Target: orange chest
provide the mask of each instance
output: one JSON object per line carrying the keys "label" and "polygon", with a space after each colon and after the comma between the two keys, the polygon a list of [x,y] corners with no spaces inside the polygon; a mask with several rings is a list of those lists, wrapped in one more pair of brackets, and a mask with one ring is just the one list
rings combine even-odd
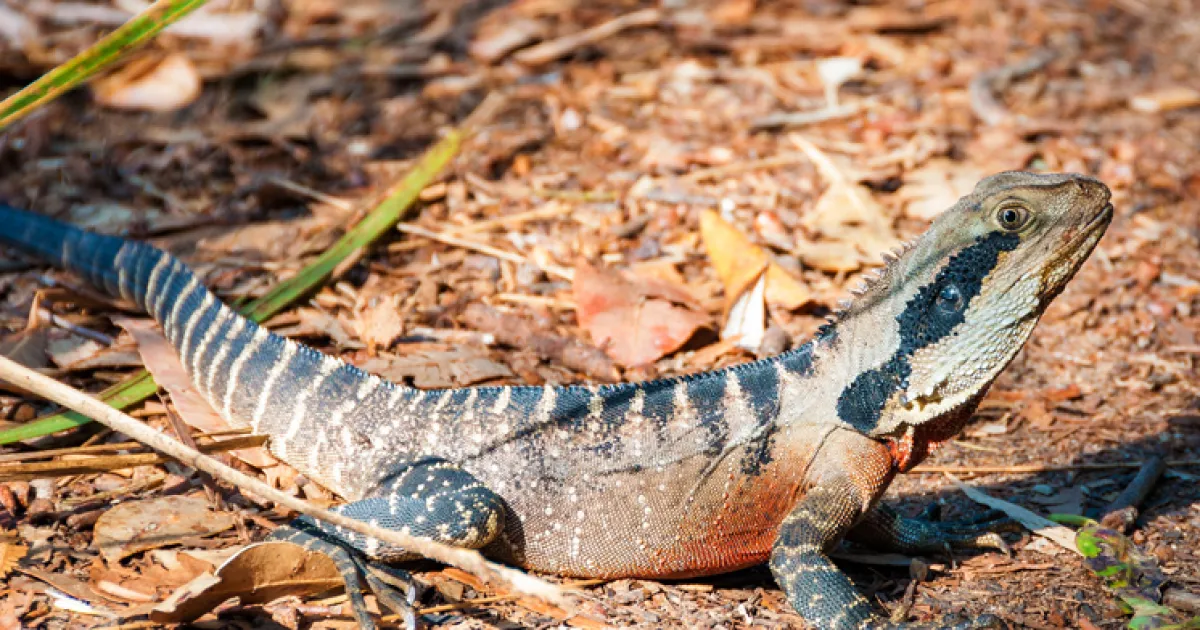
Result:
{"label": "orange chest", "polygon": [[776,538],[780,524],[791,511],[802,495],[803,475],[794,469],[780,464],[770,464],[750,475],[741,470],[726,476],[723,484],[717,479],[702,490],[715,500],[706,503],[714,507],[701,513],[692,511],[682,520],[678,544],[656,551],[654,563],[662,577],[686,577],[725,572],[759,564],[768,558]]}

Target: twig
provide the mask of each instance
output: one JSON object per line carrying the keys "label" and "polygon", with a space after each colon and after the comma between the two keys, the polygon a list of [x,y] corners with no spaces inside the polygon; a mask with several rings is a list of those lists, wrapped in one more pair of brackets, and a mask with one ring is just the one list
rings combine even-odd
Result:
{"label": "twig", "polygon": [[679,179],[687,182],[696,183],[720,179],[748,172],[764,169],[781,167],[809,161],[808,155],[801,152],[786,152],[763,158],[696,170],[688,173]]}
{"label": "twig", "polygon": [[318,508],[300,499],[285,494],[250,476],[232,469],[211,457],[190,449],[98,400],[27,368],[5,357],[0,357],[0,379],[8,382],[93,418],[107,426],[180,461],[241,489],[301,513],[391,544],[434,560],[458,567],[488,581],[494,580],[520,592],[560,605],[570,606],[560,588],[516,570],[487,561],[475,551],[447,546],[428,539],[411,537],[396,531],[382,529],[328,510]]}
{"label": "twig", "polygon": [[850,117],[865,109],[864,103],[852,103],[837,106],[807,111],[773,113],[753,120],[750,124],[750,131],[771,130],[790,127],[798,127],[846,118]]}
{"label": "twig", "polygon": [[[446,227],[442,233],[450,235],[460,235],[470,233],[487,231],[501,227],[511,227],[533,221],[552,218],[571,212],[572,207],[564,204],[549,204],[547,206],[524,212],[460,226]],[[407,240],[390,244],[387,248],[389,252],[405,251],[425,246],[430,239],[421,238]]]}
{"label": "twig", "polygon": [[1039,50],[1021,61],[992,70],[982,72],[971,80],[968,87],[969,100],[973,112],[987,125],[999,125],[1011,119],[1011,112],[996,99],[996,92],[1004,89],[1013,82],[1041,70],[1058,56],[1053,50]]}
{"label": "twig", "polygon": [[482,304],[471,304],[464,312],[464,320],[472,328],[493,334],[500,341],[510,346],[530,349],[543,358],[559,362],[568,367],[583,373],[595,380],[614,383],[619,377],[616,367],[608,356],[593,346],[571,339],[537,330],[525,319],[502,312]]}
{"label": "twig", "polygon": [[403,223],[395,225],[397,230],[406,233],[420,236],[446,244],[463,248],[517,264],[532,264],[548,274],[570,281],[574,278],[573,270],[553,264],[543,264],[526,258],[520,255],[496,248],[489,245],[472,241],[447,234],[434,232],[411,224]]}
{"label": "twig", "polygon": [[87,496],[71,496],[61,499],[58,503],[61,510],[66,511],[75,510],[85,505],[103,503],[118,497],[130,495],[157,487],[167,479],[167,473],[156,472],[153,476],[147,477],[109,491],[102,492]]}
{"label": "twig", "polygon": [[644,9],[622,15],[594,27],[533,46],[517,52],[513,57],[519,63],[531,66],[540,65],[554,61],[578,49],[610,37],[628,28],[653,26],[658,24],[664,17],[659,9]]}
{"label": "twig", "polygon": [[[22,452],[0,454],[0,463],[15,462],[27,462],[35,460],[48,459],[63,455],[76,455],[125,451],[144,447],[139,442],[123,442],[122,443],[94,444],[56,449],[50,449]],[[233,435],[247,435],[248,431],[244,429],[231,429],[211,433],[195,435],[194,438],[200,440],[210,440],[217,437],[225,437]]]}
{"label": "twig", "polygon": [[[1113,462],[1109,463],[1044,464],[1009,465],[953,466],[921,465],[916,467],[909,473],[940,474],[966,474],[1033,473],[1090,470],[1106,470],[1126,468],[1141,468],[1146,462]],[[1200,466],[1200,459],[1178,459],[1165,461],[1168,467],[1185,467]]]}
{"label": "twig", "polygon": [[1106,507],[1099,514],[1102,525],[1123,532],[1127,532],[1137,519],[1139,511],[1138,507],[1153,488],[1166,470],[1166,463],[1161,457],[1153,456],[1145,462],[1135,477],[1123,491]]}
{"label": "twig", "polygon": [[529,295],[514,293],[499,293],[491,296],[491,299],[505,302],[551,308],[562,310],[573,310],[577,307],[573,300],[552,297]]}
{"label": "twig", "polygon": [[[85,458],[44,462],[26,462],[0,465],[0,481],[13,481],[107,472],[133,468],[139,466],[160,464],[173,459],[154,453],[136,453],[123,455],[99,455]],[[199,445],[197,450],[203,454],[263,446],[267,441],[267,436],[253,435],[232,438],[228,440]]]}
{"label": "twig", "polygon": [[308,197],[345,211],[354,211],[355,205],[350,201],[324,193],[294,181],[278,176],[270,176],[266,181],[286,190]]}
{"label": "twig", "polygon": [[110,346],[114,344],[113,338],[100,332],[79,326],[52,312],[47,309],[42,308],[37,311],[39,318],[81,337],[95,341],[105,346]]}
{"label": "twig", "polygon": [[1163,596],[1162,603],[1166,606],[1179,610],[1183,610],[1195,614],[1200,614],[1200,594],[1193,593],[1177,587],[1173,587],[1165,590]]}
{"label": "twig", "polygon": [[946,473],[946,477],[951,481],[970,498],[974,501],[1002,511],[1037,535],[1042,536],[1075,553],[1080,553],[1075,544],[1075,533],[1071,530],[1042,517],[1023,507],[1007,501],[993,497],[978,489],[964,483],[952,474]]}

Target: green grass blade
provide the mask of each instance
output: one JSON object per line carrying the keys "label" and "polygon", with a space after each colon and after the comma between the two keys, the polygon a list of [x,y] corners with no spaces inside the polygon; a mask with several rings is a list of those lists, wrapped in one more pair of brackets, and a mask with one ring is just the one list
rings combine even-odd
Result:
{"label": "green grass blade", "polygon": [[[414,204],[420,192],[434,180],[458,153],[465,138],[469,137],[479,121],[489,118],[502,102],[501,97],[488,97],[460,127],[451,131],[423,155],[411,172],[385,192],[383,200],[365,217],[325,252],[294,277],[277,285],[264,296],[240,309],[249,319],[261,322],[277,313],[299,298],[319,287],[335,269],[392,228]],[[0,445],[36,438],[79,426],[92,421],[72,411],[43,418],[0,432]],[[104,390],[96,396],[114,407],[122,409],[140,402],[155,394],[157,386],[150,374],[144,370],[136,373],[128,379]]]}
{"label": "green grass blade", "polygon": [[120,27],[65,63],[53,69],[25,88],[0,103],[0,131],[37,108],[84,82],[112,63],[125,53],[141,45],[170,25],[204,4],[208,0],[158,0]]}
{"label": "green grass blade", "polygon": [[419,194],[441,171],[458,152],[464,133],[456,128],[426,152],[424,158],[398,184],[391,189],[380,204],[327,250],[295,276],[279,284],[265,295],[247,304],[243,311],[251,320],[262,321],[276,314],[298,298],[321,284],[338,266],[395,226],[416,200]]}

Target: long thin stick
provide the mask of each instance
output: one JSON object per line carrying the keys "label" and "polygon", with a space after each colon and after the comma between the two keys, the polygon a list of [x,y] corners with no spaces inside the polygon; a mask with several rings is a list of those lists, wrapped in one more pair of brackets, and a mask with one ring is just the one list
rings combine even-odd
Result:
{"label": "long thin stick", "polygon": [[[909,473],[940,474],[947,473],[958,474],[1033,473],[1090,470],[1105,470],[1126,468],[1131,469],[1141,468],[1145,463],[1144,461],[1129,462],[1057,464],[993,465],[967,466],[951,466],[921,465],[912,469]],[[1200,459],[1177,459],[1165,461],[1168,467],[1189,467],[1200,466]]]}
{"label": "long thin stick", "polygon": [[0,379],[95,419],[101,423],[181,462],[258,496],[310,516],[358,533],[384,541],[434,560],[458,567],[488,581],[499,582],[514,590],[565,607],[571,606],[559,588],[544,581],[516,570],[487,561],[475,551],[447,546],[428,539],[411,537],[395,531],[381,529],[331,511],[317,508],[300,499],[282,493],[260,481],[226,466],[217,460],[185,446],[100,401],[0,355]]}
{"label": "long thin stick", "polygon": [[[97,455],[79,459],[9,463],[0,465],[0,481],[26,480],[122,470],[145,465],[153,465],[163,463],[172,459],[156,453],[149,452],[119,455]],[[267,442],[267,436],[258,435],[236,437],[223,441],[209,442],[198,446],[197,450],[203,453],[213,453],[261,446]]]}
{"label": "long thin stick", "polygon": [[395,226],[398,231],[423,237],[446,244],[479,252],[492,257],[518,264],[528,263],[532,264],[548,274],[570,281],[574,278],[573,270],[555,264],[543,263],[481,243],[448,234],[433,232],[415,225],[402,223]]}

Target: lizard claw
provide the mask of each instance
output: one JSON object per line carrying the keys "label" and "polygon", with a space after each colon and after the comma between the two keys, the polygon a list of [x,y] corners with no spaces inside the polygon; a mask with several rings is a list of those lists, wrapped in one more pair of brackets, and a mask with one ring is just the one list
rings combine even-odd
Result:
{"label": "lizard claw", "polygon": [[364,587],[375,595],[379,603],[403,618],[405,627],[409,630],[417,630],[418,626],[415,604],[423,590],[409,573],[401,569],[372,562],[360,553],[336,542],[318,530],[306,528],[302,518],[292,525],[279,527],[268,539],[286,541],[326,555],[333,561],[343,581],[353,616],[361,630],[377,630],[378,625],[368,609],[363,595]]}
{"label": "lizard claw", "polygon": [[995,549],[1011,556],[1010,548],[998,532],[1019,530],[1019,524],[1001,512],[991,511],[974,518],[957,521],[933,520],[940,515],[940,508],[935,504],[924,510],[918,518],[903,517],[892,509],[882,505],[878,506],[863,525],[863,530],[851,530],[852,539],[874,546],[904,553],[939,552],[950,552],[956,549]]}

